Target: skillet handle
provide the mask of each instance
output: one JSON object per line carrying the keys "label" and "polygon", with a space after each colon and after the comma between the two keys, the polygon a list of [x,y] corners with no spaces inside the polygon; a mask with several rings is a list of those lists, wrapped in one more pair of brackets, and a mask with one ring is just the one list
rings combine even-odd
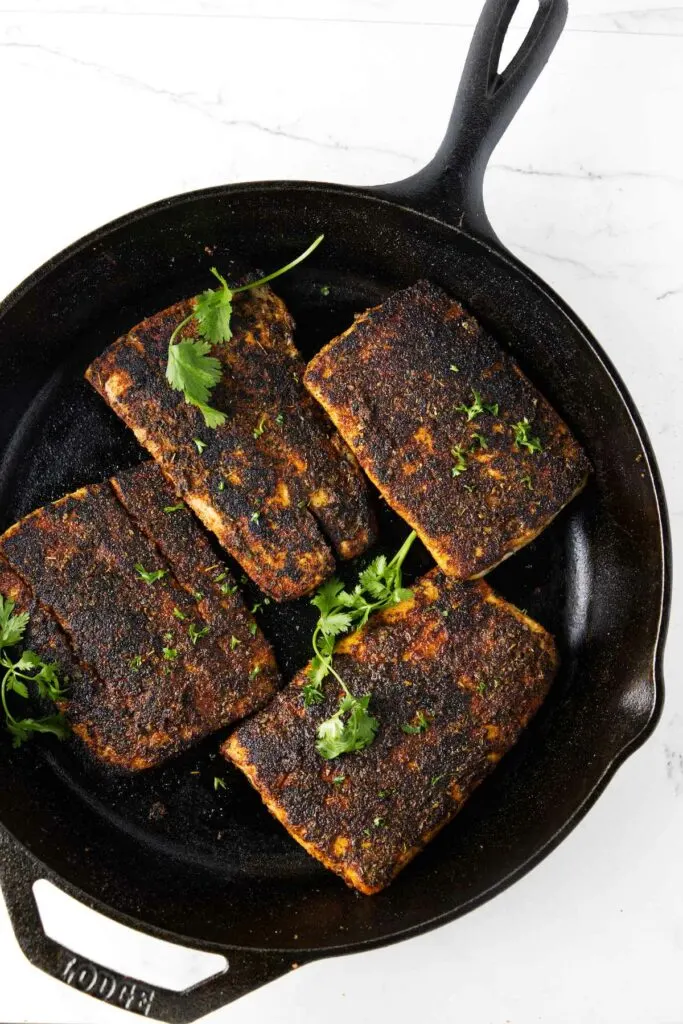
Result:
{"label": "skillet handle", "polygon": [[559,38],[567,17],[567,0],[538,0],[538,10],[525,38],[514,57],[502,73],[498,72],[498,62],[511,19],[518,5],[518,0],[486,0],[474,32],[445,137],[435,156],[421,171],[399,182],[377,187],[376,192],[496,243],[497,239],[485,213],[483,198],[483,179],[489,158],[547,61]]}
{"label": "skillet handle", "polygon": [[37,860],[0,827],[0,886],[19,946],[32,965],[77,990],[113,1005],[140,1015],[172,1024],[188,1024],[291,970],[293,955],[244,950],[210,950],[222,953],[228,961],[227,970],[183,991],[176,991],[151,985],[120,974],[66,948],[45,935],[33,891],[34,882],[49,875]]}

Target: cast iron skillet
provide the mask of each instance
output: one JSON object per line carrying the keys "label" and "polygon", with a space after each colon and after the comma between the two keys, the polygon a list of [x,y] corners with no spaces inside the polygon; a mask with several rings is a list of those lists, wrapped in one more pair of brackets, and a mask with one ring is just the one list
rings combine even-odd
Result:
{"label": "cast iron skillet", "polygon": [[[669,601],[670,557],[663,492],[648,439],[630,397],[597,342],[558,297],[502,247],[485,218],[481,186],[488,157],[551,53],[566,19],[566,0],[540,0],[538,13],[516,57],[500,75],[498,57],[517,0],[487,0],[476,30],[445,141],[427,168],[400,184],[365,189],[297,182],[230,185],[167,199],[109,224],[55,257],[18,288],[0,307],[0,528],[50,499],[143,457],[131,435],[81,379],[86,363],[124,329],[172,301],[206,288],[211,263],[232,274],[282,264],[323,230],[327,238],[310,261],[276,284],[298,320],[297,342],[308,356],[369,304],[425,276],[465,302],[507,344],[585,444],[596,471],[590,487],[542,537],[494,573],[492,583],[557,634],[563,667],[549,699],[520,743],[449,828],[381,895],[360,898],[303,852],[266,813],[245,782],[216,759],[216,738],[163,768],[129,780],[95,769],[71,745],[38,741],[17,751],[1,740],[2,886],[19,942],[32,963],[90,993],[169,1022],[190,1021],[308,960],[392,942],[451,920],[502,890],[546,855],[581,818],[618,766],[650,734],[662,706],[661,658]],[[227,955],[228,971],[182,993],[151,989],[78,958],[43,935],[31,889],[44,876],[87,904],[155,935]],[[285,673],[303,663],[313,616],[305,601],[279,607],[264,621]],[[382,512],[382,544],[390,550],[406,532],[405,524]],[[413,575],[432,564],[423,550],[410,562]],[[225,776],[228,790],[215,795],[210,783],[214,773]]]}

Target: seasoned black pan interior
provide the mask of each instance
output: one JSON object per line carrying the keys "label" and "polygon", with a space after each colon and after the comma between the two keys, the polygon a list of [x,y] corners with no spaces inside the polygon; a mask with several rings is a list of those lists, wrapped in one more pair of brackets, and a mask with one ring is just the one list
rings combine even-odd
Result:
{"label": "seasoned black pan interior", "polygon": [[[534,862],[558,838],[595,792],[612,765],[649,725],[655,708],[652,641],[661,615],[662,553],[654,484],[632,415],[589,341],[551,295],[517,266],[454,228],[350,189],[276,185],[213,190],[157,205],[136,220],[106,228],[12,296],[0,314],[0,530],[45,502],[146,457],[133,437],[82,378],[85,366],[115,337],[145,316],[210,284],[208,268],[215,263],[228,277],[280,265],[323,230],[327,238],[311,260],[274,284],[296,317],[296,342],[307,358],[351,321],[353,314],[422,277],[428,277],[462,300],[504,342],[578,435],[597,471],[589,487],[539,539],[493,572],[490,583],[557,635],[562,669],[549,698],[522,740],[449,828],[382,895],[361,898],[310,858],[264,810],[244,779],[217,756],[218,736],[163,767],[131,777],[98,768],[81,755],[78,745],[37,741],[16,752],[0,737],[0,769],[7,780],[1,818],[14,835],[78,892],[109,909],[186,939],[246,947],[329,950],[386,939],[461,912]],[[305,600],[266,608],[258,614],[287,678],[306,661],[314,613]],[[380,549],[394,550],[408,530],[380,501]],[[433,564],[421,547],[407,565],[408,580]],[[214,791],[213,776],[222,777],[227,788]],[[342,570],[354,575],[358,562]]]}

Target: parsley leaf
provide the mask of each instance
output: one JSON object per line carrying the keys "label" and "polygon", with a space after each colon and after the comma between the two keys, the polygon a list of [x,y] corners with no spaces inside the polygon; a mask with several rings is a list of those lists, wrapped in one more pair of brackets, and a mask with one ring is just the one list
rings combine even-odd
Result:
{"label": "parsley leaf", "polygon": [[227,788],[224,780],[222,777],[214,776],[213,781],[213,785],[215,792],[220,788],[224,790]]}
{"label": "parsley leaf", "polygon": [[183,501],[175,505],[169,505],[164,507],[163,511],[168,514],[183,510],[185,509],[185,505]]}
{"label": "parsley leaf", "polygon": [[529,436],[529,431],[531,424],[526,416],[520,421],[512,425],[515,435],[515,446],[519,448],[524,446],[528,449],[529,453],[542,452],[543,448],[539,438]]}

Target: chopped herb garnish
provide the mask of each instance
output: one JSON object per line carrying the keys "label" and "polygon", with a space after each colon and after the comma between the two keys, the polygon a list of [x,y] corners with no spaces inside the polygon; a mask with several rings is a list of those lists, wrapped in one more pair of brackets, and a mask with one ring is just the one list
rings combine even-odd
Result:
{"label": "chopped herb garnish", "polygon": [[256,523],[259,521],[260,517],[260,512],[258,511],[253,511],[250,517],[251,521]]}
{"label": "chopped herb garnish", "polygon": [[256,636],[257,630],[258,630],[258,626],[256,622],[251,622],[248,627],[250,632],[252,636]]}
{"label": "chopped herb garnish", "polygon": [[455,373],[456,373],[460,372],[458,367],[454,364],[450,364],[450,370]]}
{"label": "chopped herb garnish", "polygon": [[524,475],[526,476],[521,477],[520,482],[525,484],[531,492],[533,490],[533,486],[531,478],[529,475]]}
{"label": "chopped herb garnish", "polygon": [[492,415],[498,415],[499,408],[498,403],[486,403],[482,401],[481,393],[471,388],[474,400],[471,406],[468,406],[464,403],[456,407],[456,411],[463,412],[466,416],[468,422],[472,420],[477,416],[487,411]]}
{"label": "chopped herb garnish", "polygon": [[284,417],[282,413],[278,413],[276,417],[275,416],[275,421],[278,425],[282,425],[284,421]]}
{"label": "chopped herb garnish", "polygon": [[177,606],[173,608],[173,614],[175,618],[182,621],[186,619],[187,617]]}
{"label": "chopped herb garnish", "polygon": [[219,788],[225,790],[226,788],[226,784],[223,778],[214,775],[213,782],[213,786],[216,792]]}
{"label": "chopped herb garnish", "polygon": [[525,446],[530,453],[541,452],[543,448],[538,437],[529,437],[529,431],[531,424],[526,416],[520,421],[512,425],[515,435],[515,444],[518,448]]}
{"label": "chopped herb garnish", "polygon": [[333,778],[333,783],[338,786],[342,784],[345,780],[346,776],[344,775],[338,775]]}
{"label": "chopped herb garnish", "polygon": [[193,595],[194,599],[198,602],[204,599],[204,593],[198,590],[197,590],[193,592]]}
{"label": "chopped herb garnish", "polygon": [[0,700],[5,716],[6,727],[13,739],[13,745],[17,747],[37,733],[50,733],[63,740],[70,733],[64,718],[60,713],[36,719],[29,717],[18,719],[10,712],[6,695],[13,691],[18,697],[29,698],[28,684],[34,684],[40,696],[56,701],[67,695],[60,683],[56,664],[46,662],[36,653],[25,649],[15,661],[7,652],[8,648],[17,646],[22,641],[30,616],[25,612],[14,614],[15,602],[0,595],[0,668],[4,670],[0,684]]}
{"label": "chopped herb garnish", "polygon": [[463,482],[462,485],[466,490],[470,493],[474,491],[474,486]]}
{"label": "chopped herb garnish", "polygon": [[220,480],[218,484],[218,491],[222,493],[225,489],[226,484],[224,480]]}
{"label": "chopped herb garnish", "polygon": [[368,713],[370,694],[355,699],[347,690],[340,702],[338,709],[333,715],[318,726],[316,748],[323,758],[332,759],[342,754],[362,750],[373,742],[379,727],[379,721]]}
{"label": "chopped herb garnish", "polygon": [[226,582],[220,584],[219,588],[222,594],[226,595],[231,594],[235,594],[238,589],[237,583],[232,585]]}
{"label": "chopped herb garnish", "polygon": [[486,688],[486,684],[485,680],[480,680],[478,683],[477,687],[477,691],[481,694],[485,693]]}
{"label": "chopped herb garnish", "polygon": [[475,441],[478,442],[479,448],[484,450],[488,449],[488,445],[485,437],[481,434],[474,432],[472,436],[473,441],[471,446],[471,450],[474,450],[475,446]]}
{"label": "chopped herb garnish", "polygon": [[164,578],[168,574],[168,570],[162,569],[150,571],[145,570],[141,563],[135,563],[135,569],[141,579],[146,583],[150,585]]}
{"label": "chopped herb garnish", "polygon": [[454,460],[454,464],[452,467],[451,472],[453,477],[457,477],[467,470],[467,462],[465,453],[461,446],[457,445],[451,449],[451,454]]}
{"label": "chopped herb garnish", "polygon": [[265,414],[261,414],[256,427],[253,431],[253,435],[254,439],[258,439],[263,433],[265,429],[265,424],[267,418]]}
{"label": "chopped herb garnish", "polygon": [[389,791],[387,790],[382,790],[378,791],[378,796],[382,799],[386,799],[389,795]]}
{"label": "chopped herb garnish", "polygon": [[185,509],[185,505],[183,501],[175,505],[168,505],[164,507],[163,511],[168,514],[183,510]]}
{"label": "chopped herb garnish", "polygon": [[432,776],[430,782],[430,787],[435,785],[449,773],[443,773],[443,774]]}
{"label": "chopped herb garnish", "polygon": [[373,742],[380,723],[367,711],[371,695],[355,698],[333,666],[333,656],[336,639],[339,635],[364,625],[372,612],[412,597],[412,591],[402,586],[402,565],[416,535],[413,531],[393,558],[389,562],[385,555],[378,556],[359,574],[359,582],[351,592],[344,590],[342,582],[335,577],[322,585],[311,602],[320,612],[312,639],[314,654],[308,676],[309,681],[302,691],[305,706],[321,702],[323,698],[322,683],[328,674],[332,674],[344,692],[336,712],[318,726],[316,748],[323,757],[329,759],[344,753],[361,750]]}
{"label": "chopped herb garnish", "polygon": [[133,671],[137,671],[141,666],[143,662],[142,656],[138,654],[133,657],[129,663],[130,667]]}
{"label": "chopped herb garnish", "polygon": [[210,626],[198,627],[192,622],[188,628],[188,634],[193,645],[196,645],[199,639],[205,637],[210,631]]}
{"label": "chopped herb garnish", "polygon": [[250,612],[252,615],[257,613],[263,606],[263,602],[255,602],[253,606],[250,610]]}
{"label": "chopped herb garnish", "polygon": [[429,722],[422,711],[418,711],[416,718],[416,725],[406,724],[402,724],[401,728],[404,733],[411,734],[417,734],[426,731],[429,727]]}
{"label": "chopped herb garnish", "polygon": [[230,642],[230,646],[231,650],[234,650],[238,644],[242,643],[241,642],[238,638],[233,635],[231,635]]}
{"label": "chopped herb garnish", "polygon": [[164,659],[169,661],[174,660],[178,657],[178,650],[175,648],[163,647],[163,655]]}
{"label": "chopped herb garnish", "polygon": [[[219,359],[210,354],[212,346],[229,342],[232,336],[231,321],[233,296],[238,293],[255,288],[277,277],[291,269],[311,254],[323,239],[321,234],[305,252],[279,269],[257,280],[231,289],[226,280],[215,267],[209,268],[219,283],[219,288],[205,290],[195,298],[193,311],[176,325],[169,340],[166,376],[171,388],[183,393],[186,402],[199,409],[207,426],[214,429],[225,423],[226,414],[209,405],[213,388],[221,381],[222,367]],[[182,330],[191,322],[198,337],[182,339],[176,343],[176,339]]]}
{"label": "chopped herb garnish", "polygon": [[328,296],[330,293],[330,289],[329,285],[325,284],[320,286],[320,294],[324,296]]}
{"label": "chopped herb garnish", "polygon": [[261,666],[256,664],[249,674],[249,679],[252,679],[259,675],[261,671]]}
{"label": "chopped herb garnish", "polygon": [[377,828],[382,827],[386,824],[386,819],[378,816],[373,819],[373,825]]}
{"label": "chopped herb garnish", "polygon": [[202,440],[198,438],[194,438],[193,440],[199,454],[202,454],[208,445]]}

